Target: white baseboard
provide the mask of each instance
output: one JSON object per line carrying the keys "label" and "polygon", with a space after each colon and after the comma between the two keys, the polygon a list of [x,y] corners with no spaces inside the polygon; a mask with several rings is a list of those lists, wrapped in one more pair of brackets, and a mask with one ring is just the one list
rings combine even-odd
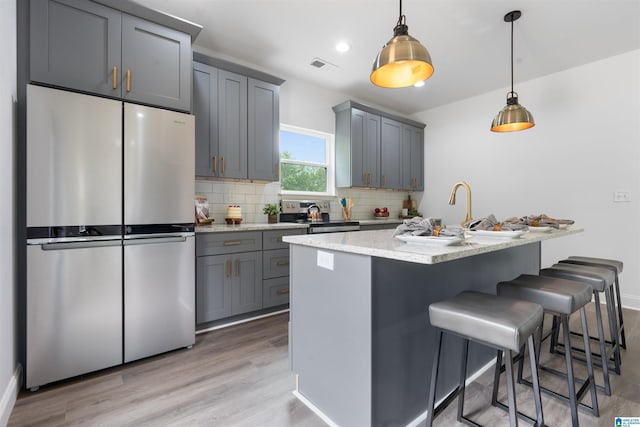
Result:
{"label": "white baseboard", "polygon": [[621,295],[622,306],[625,308],[640,311],[640,296]]}
{"label": "white baseboard", "polygon": [[5,389],[0,400],[0,426],[6,426],[16,401],[18,393],[22,384],[22,366],[19,364],[16,368]]}

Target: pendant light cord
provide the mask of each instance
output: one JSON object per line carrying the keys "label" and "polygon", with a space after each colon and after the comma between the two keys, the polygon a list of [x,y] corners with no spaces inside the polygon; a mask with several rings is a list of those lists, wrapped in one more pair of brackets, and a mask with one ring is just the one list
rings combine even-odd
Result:
{"label": "pendant light cord", "polygon": [[397,23],[396,26],[405,25],[405,17],[402,13],[402,0],[399,0],[399,18]]}
{"label": "pendant light cord", "polygon": [[514,40],[514,24],[512,19],[511,24],[511,94],[514,94],[514,63],[513,54],[514,48],[513,50]]}

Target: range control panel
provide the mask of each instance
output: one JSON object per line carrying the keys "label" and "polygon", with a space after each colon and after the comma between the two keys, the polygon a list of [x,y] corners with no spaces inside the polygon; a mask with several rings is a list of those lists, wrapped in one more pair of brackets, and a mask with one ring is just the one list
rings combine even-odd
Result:
{"label": "range control panel", "polygon": [[281,200],[280,204],[282,213],[305,213],[305,214],[309,212],[309,208],[313,208],[317,207],[319,212],[324,213],[330,213],[330,201],[326,200],[317,201],[303,200]]}

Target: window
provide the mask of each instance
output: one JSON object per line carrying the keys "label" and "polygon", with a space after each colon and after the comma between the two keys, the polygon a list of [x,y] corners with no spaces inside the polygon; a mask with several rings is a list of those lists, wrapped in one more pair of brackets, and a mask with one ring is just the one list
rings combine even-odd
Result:
{"label": "window", "polygon": [[328,195],[333,196],[335,192],[335,185],[333,161],[334,157],[334,151],[333,135],[321,132],[281,124],[280,131],[280,175],[281,191],[285,194],[290,193],[312,195]]}

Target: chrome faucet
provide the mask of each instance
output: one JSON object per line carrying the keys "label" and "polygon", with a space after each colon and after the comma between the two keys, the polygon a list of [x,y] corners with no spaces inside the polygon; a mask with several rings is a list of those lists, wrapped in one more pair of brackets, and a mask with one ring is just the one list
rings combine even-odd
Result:
{"label": "chrome faucet", "polygon": [[456,202],[456,195],[457,189],[461,186],[465,188],[467,193],[466,206],[466,216],[464,220],[460,225],[464,225],[472,220],[471,211],[471,190],[469,185],[466,181],[462,181],[455,184],[452,190],[449,202],[450,205],[454,205]]}

